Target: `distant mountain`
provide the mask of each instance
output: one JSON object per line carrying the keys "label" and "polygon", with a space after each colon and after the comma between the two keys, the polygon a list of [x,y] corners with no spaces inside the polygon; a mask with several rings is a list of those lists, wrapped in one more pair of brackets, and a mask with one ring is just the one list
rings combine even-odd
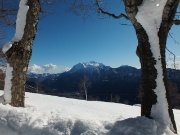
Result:
{"label": "distant mountain", "polygon": [[46,73],[40,74],[32,73],[28,72],[27,75],[27,79],[28,81],[37,82],[39,83],[47,79],[52,79],[57,77],[61,74],[60,73],[54,74]]}
{"label": "distant mountain", "polygon": [[91,84],[91,85],[88,89],[88,95],[91,95],[92,98],[98,97],[101,100],[105,101],[109,101],[119,95],[121,97],[120,101],[125,102],[128,98],[128,102],[133,103],[139,103],[139,99],[137,99],[137,98],[139,94],[139,90],[140,70],[133,67],[126,66],[122,66],[118,68],[112,68],[101,63],[96,63],[98,62],[90,61],[92,62],[83,63],[79,63],[73,66],[72,69],[66,72],[59,74],[56,78],[43,80],[41,84],[46,86],[52,89],[57,91],[57,93],[68,93],[68,92],[81,94],[82,90],[79,86],[85,76],[86,76]]}
{"label": "distant mountain", "polygon": [[[116,68],[112,68],[101,63],[97,63],[97,62],[92,61],[90,62],[79,63],[75,65],[74,65],[72,69],[66,72],[59,74],[57,77],[53,78],[49,78],[43,81],[42,82],[41,84],[53,90],[54,95],[64,96],[71,97],[75,97],[77,98],[79,93],[79,98],[83,98],[82,96],[84,91],[80,88],[80,85],[84,77],[86,76],[91,85],[88,88],[88,92],[89,100],[115,101],[114,100],[118,97],[119,97],[119,102],[122,102],[132,104],[140,103],[140,82],[141,70],[130,66],[123,66]],[[169,82],[170,92],[171,98],[173,99],[172,101],[173,107],[177,107],[180,108],[180,72],[179,70],[167,69],[167,74]],[[66,93],[66,95],[63,94]]]}
{"label": "distant mountain", "polygon": [[[88,81],[89,84],[87,88],[88,92],[88,100],[98,100],[110,102],[119,102],[129,104],[140,104],[140,82],[141,70],[127,65],[116,68],[112,68],[101,63],[92,61],[90,62],[79,63],[75,65],[69,70],[65,72],[61,73],[45,73],[39,74],[39,72],[30,72],[31,70],[27,73],[26,91],[37,93],[42,93],[44,94],[60,96],[74,98],[84,99],[84,91],[81,86],[83,81]],[[170,90],[171,102],[174,108],[180,108],[180,70],[167,69],[167,74]],[[2,82],[0,87],[4,88],[3,87],[3,82]],[[4,74],[2,70],[2,79]]]}
{"label": "distant mountain", "polygon": [[105,66],[104,64],[95,62],[94,61],[90,61],[90,62],[79,63],[73,66],[71,70],[70,69],[70,73],[78,72],[82,72],[83,69],[83,73],[84,72],[91,74],[89,73],[95,73],[99,74],[101,69],[102,70],[108,71],[110,68],[109,66]]}
{"label": "distant mountain", "polygon": [[54,65],[52,64],[48,64],[41,66],[39,66],[35,64],[31,65],[33,66],[28,67],[28,71],[27,76],[28,81],[37,82],[41,82],[47,79],[52,79],[58,76],[59,76],[59,74],[70,70],[70,68],[61,66]]}

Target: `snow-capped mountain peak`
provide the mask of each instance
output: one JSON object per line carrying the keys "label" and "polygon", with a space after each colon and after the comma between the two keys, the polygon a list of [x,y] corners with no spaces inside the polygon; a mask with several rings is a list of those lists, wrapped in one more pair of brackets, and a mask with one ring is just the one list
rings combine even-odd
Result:
{"label": "snow-capped mountain peak", "polygon": [[104,64],[93,61],[89,61],[91,62],[87,62],[79,63],[73,66],[71,70],[69,71],[74,72],[81,70],[83,70],[86,69],[84,70],[95,71],[93,70],[98,71],[100,69],[104,69],[109,67],[104,65]]}
{"label": "snow-capped mountain peak", "polygon": [[89,61],[91,62],[87,62],[81,63],[86,67],[90,66],[97,67],[104,67],[105,65],[104,64],[93,61]]}

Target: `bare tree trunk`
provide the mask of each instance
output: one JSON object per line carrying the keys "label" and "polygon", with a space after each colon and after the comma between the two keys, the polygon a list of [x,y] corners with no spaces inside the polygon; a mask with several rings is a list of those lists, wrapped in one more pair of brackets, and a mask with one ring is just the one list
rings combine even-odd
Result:
{"label": "bare tree trunk", "polygon": [[87,87],[85,90],[86,102],[87,100]]}
{"label": "bare tree trunk", "polygon": [[[141,88],[142,96],[141,115],[144,116],[145,116],[149,118],[153,118],[152,115],[152,106],[156,104],[157,102],[157,96],[154,90],[157,86],[155,79],[157,78],[157,70],[154,65],[155,65],[156,62],[152,56],[152,54],[149,45],[147,36],[144,30],[141,31],[141,32],[136,35],[138,35],[139,45],[138,43],[137,53],[140,59],[141,65],[142,76],[141,77]],[[175,132],[176,132],[176,125],[174,119],[174,117],[170,103],[169,96],[169,90],[167,84],[166,68],[165,57],[165,47],[161,46],[161,56],[163,75],[163,81],[165,88],[165,94],[166,92],[165,98],[167,99],[168,109],[169,116],[171,120],[172,126]],[[162,40],[166,40],[168,38],[166,37],[162,37]]]}
{"label": "bare tree trunk", "polygon": [[[163,119],[161,116],[157,118],[154,117],[152,113],[153,106],[158,103],[157,99],[158,99],[157,94],[154,90],[156,89],[158,84],[156,84],[157,75],[158,75],[157,69],[155,66],[157,62],[153,56],[150,45],[149,38],[145,30],[142,26],[136,19],[136,15],[138,11],[136,0],[124,0],[125,5],[126,9],[126,12],[136,31],[136,34],[138,39],[138,43],[137,52],[136,52],[140,59],[142,75],[141,76],[141,90],[142,96],[141,115],[144,116],[154,119]],[[163,84],[165,87],[165,89],[161,89],[161,91],[165,91],[165,95],[161,95],[166,99],[167,105],[168,110],[166,110],[170,119],[170,125],[168,125],[171,130],[175,133],[177,133],[176,124],[175,124],[173,112],[169,101],[169,90],[167,86],[166,67],[165,54],[166,42],[168,33],[172,25],[170,21],[174,18],[176,9],[177,9],[178,3],[176,0],[168,0],[164,9],[162,18],[162,22],[158,33],[159,41],[160,55],[162,56],[157,60],[161,61],[163,77],[162,80]]]}
{"label": "bare tree trunk", "polygon": [[140,59],[142,76],[141,77],[141,92],[142,96],[141,111],[142,116],[147,116],[145,117],[151,118],[151,111],[152,105],[156,103],[157,101],[157,97],[154,91],[152,90],[156,88],[156,83],[155,79],[157,78],[157,71],[155,67],[154,66],[156,63],[155,58],[154,60],[153,55],[151,51],[150,46],[148,39],[148,37],[144,29],[143,28],[139,30],[135,32],[137,32],[138,42],[137,55],[138,55]]}
{"label": "bare tree trunk", "polygon": [[6,53],[7,61],[12,68],[13,68],[12,75],[13,77],[11,81],[12,83],[12,89],[11,87],[12,92],[11,94],[12,96],[11,101],[11,105],[17,107],[24,107],[25,103],[25,91],[26,75],[30,58],[31,56],[32,50],[32,46],[36,33],[36,28],[38,20],[38,16],[40,9],[40,7],[39,0],[28,0],[27,4],[29,7],[29,11],[28,9],[26,20],[26,24],[24,30],[24,34],[21,40],[17,42],[14,42],[12,46]]}

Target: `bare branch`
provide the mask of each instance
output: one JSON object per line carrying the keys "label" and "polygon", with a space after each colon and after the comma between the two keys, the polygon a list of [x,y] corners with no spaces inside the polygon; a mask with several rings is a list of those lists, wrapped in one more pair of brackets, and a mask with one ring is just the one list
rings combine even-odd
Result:
{"label": "bare branch", "polygon": [[8,10],[10,9],[0,9],[0,13],[2,14],[11,15],[16,15],[18,10],[16,9]]}
{"label": "bare branch", "polygon": [[172,23],[176,25],[180,25],[180,20],[173,20]]}
{"label": "bare branch", "polygon": [[175,44],[179,44],[179,42],[175,40],[170,32],[168,33],[169,35],[175,43]]}
{"label": "bare branch", "polygon": [[124,18],[127,20],[129,20],[128,16],[124,15],[126,14],[120,13],[120,15],[116,16],[116,15],[105,11],[101,8],[98,1],[96,1],[96,4],[98,8],[98,13],[102,13],[107,15],[116,19],[119,19],[123,17]]}
{"label": "bare branch", "polygon": [[[174,66],[174,69],[178,69],[176,68],[176,59],[175,59],[176,57],[174,53],[171,52],[166,46],[166,49],[170,54],[173,55],[173,59],[170,60],[173,60],[173,66]],[[169,59],[170,59],[170,58]]]}
{"label": "bare branch", "polygon": [[8,1],[2,1],[1,5],[0,6],[0,25],[9,26],[15,27],[15,16],[17,15],[18,7],[15,3],[18,1],[15,2],[10,0]]}
{"label": "bare branch", "polygon": [[15,28],[16,24],[13,20],[7,17],[0,17],[1,19],[0,20],[0,24],[8,26],[11,26]]}
{"label": "bare branch", "polygon": [[119,23],[120,25],[129,26],[133,26],[131,24],[127,24]]}
{"label": "bare branch", "polygon": [[85,19],[87,18],[85,17],[89,17],[92,12],[92,10],[93,12],[95,8],[95,4],[91,1],[87,2],[89,3],[83,2],[83,0],[74,0],[69,11],[73,12],[74,14],[78,16],[82,16],[84,20]]}

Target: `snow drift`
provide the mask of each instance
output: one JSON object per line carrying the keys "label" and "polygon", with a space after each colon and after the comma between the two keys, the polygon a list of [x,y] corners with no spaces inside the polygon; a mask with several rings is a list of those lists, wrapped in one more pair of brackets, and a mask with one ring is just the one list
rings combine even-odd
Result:
{"label": "snow drift", "polygon": [[[4,105],[0,104],[0,135],[159,135],[159,133],[163,128],[157,128],[155,121],[148,119],[144,117],[140,117],[140,107],[136,106],[130,106],[121,104],[101,102],[95,101],[88,101],[72,99],[58,97],[54,96],[50,96],[38,94],[26,93],[26,108],[16,108],[9,105]],[[177,124],[178,129],[180,129],[180,110],[174,110],[175,115],[175,119]],[[170,131],[166,128],[166,132],[162,135],[171,135]],[[0,93],[4,93],[1,90]],[[177,131],[180,133],[180,130]]]}

